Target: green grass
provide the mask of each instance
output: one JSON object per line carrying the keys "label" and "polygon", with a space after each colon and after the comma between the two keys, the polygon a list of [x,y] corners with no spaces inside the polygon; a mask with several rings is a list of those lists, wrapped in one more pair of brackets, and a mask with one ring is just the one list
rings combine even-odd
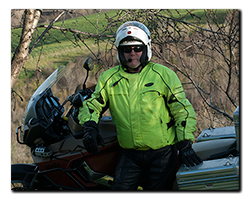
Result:
{"label": "green grass", "polygon": [[[180,20],[189,22],[190,23],[205,25],[207,21],[206,18],[206,16],[204,12],[204,9],[194,9],[196,10],[190,9],[181,9],[179,10],[171,10],[171,12],[173,15],[173,17],[179,19],[180,17]],[[218,19],[219,24],[223,23],[224,20],[227,13],[227,10],[225,9],[216,9],[218,10],[214,10],[216,18]],[[180,16],[183,16],[187,14],[188,12],[192,13],[188,15],[183,18]],[[165,12],[166,14],[167,16],[167,12]]]}
{"label": "green grass", "polygon": [[[67,65],[67,63],[74,61],[76,57],[83,56],[85,57],[91,53],[88,50],[82,43],[81,41],[78,41],[79,45],[74,45],[69,39],[75,42],[75,38],[73,34],[65,31],[65,35],[59,30],[52,29],[49,32],[51,36],[47,34],[45,40],[41,40],[33,50],[27,62],[25,63],[26,72],[27,72],[28,78],[32,77],[35,74],[36,63],[37,63],[41,50],[42,49],[39,65],[40,68],[51,67],[56,68],[62,65]],[[96,21],[98,14],[86,16],[87,20],[84,17],[78,17],[76,29],[86,32],[97,33],[96,27],[97,27]],[[20,36],[22,31],[21,29],[15,29],[11,31],[11,52],[13,56],[15,49],[17,47],[20,39]],[[74,29],[75,28],[76,19],[68,19],[63,22],[61,21],[54,24],[54,26],[60,27],[62,26],[66,28]],[[107,20],[105,19],[105,14],[103,13],[100,14],[98,22],[98,33],[104,30],[104,28],[106,26]],[[33,37],[30,47],[46,28],[38,28]],[[95,47],[95,39],[86,39],[85,43],[93,48]],[[25,71],[23,69],[18,78],[23,79],[25,75]],[[108,15],[111,17],[115,15],[116,10],[108,12]],[[69,39],[67,39],[65,36],[66,35]],[[101,46],[104,46],[104,43]]]}
{"label": "green grass", "polygon": [[[68,19],[64,21],[57,22],[53,25],[55,26],[62,27],[72,29],[76,29],[84,32],[91,33],[96,33],[101,32],[105,29],[107,22],[105,18],[105,14],[104,13],[100,13],[100,15],[98,19],[98,25],[97,27],[96,20],[99,14],[94,14],[86,16],[87,20],[83,17],[74,18],[72,19]],[[47,35],[45,40],[44,43],[44,51],[46,52],[48,48],[46,48],[47,44],[53,50],[58,50],[57,47],[59,45],[61,46],[58,48],[63,48],[73,44],[65,37],[66,34],[67,37],[73,41],[75,41],[75,38],[72,33],[66,31],[64,35],[60,30],[56,30],[52,29],[49,32],[53,37]],[[12,46],[15,47],[18,45],[20,37],[18,35],[22,34],[21,33],[21,29],[16,29],[18,30],[12,30],[12,36],[11,38]],[[40,36],[40,34],[46,29],[44,28],[38,28],[38,31],[34,33],[34,38],[31,44],[32,45],[35,40],[36,37]],[[38,48],[42,45],[42,41],[40,41],[36,46],[31,55],[36,56],[39,54],[39,50],[35,50]],[[108,14],[110,17],[114,16],[116,12],[116,10],[112,10],[114,11],[109,11]],[[111,32],[107,32],[108,35]],[[76,28],[75,24],[77,24]],[[12,53],[14,50],[13,48]],[[59,41],[60,43],[57,42]]]}
{"label": "green grass", "polygon": [[[75,45],[65,37],[65,35],[74,42],[76,41],[74,35],[66,31],[64,36],[61,31],[52,29],[49,31],[50,35],[46,34],[45,39],[40,41],[36,46],[32,52],[28,60],[25,65],[25,67],[29,77],[34,76],[36,66],[42,45],[44,43],[40,60],[39,65],[40,68],[49,67],[56,68],[62,65],[67,65],[67,63],[74,61],[76,57],[81,56],[85,56],[90,53],[86,47],[79,41],[79,47]],[[85,32],[94,33],[99,33],[103,31],[107,25],[107,20],[104,13],[100,13],[99,18],[98,14],[94,14],[86,16],[86,18],[81,16],[81,17],[70,19],[63,21],[57,22],[53,25],[61,27],[80,30]],[[196,15],[192,17],[193,16],[188,15],[180,20],[187,21],[191,23],[198,23],[198,21],[205,24],[205,19],[204,10],[198,9],[191,12]],[[19,42],[21,33],[21,29],[16,29],[11,31],[11,51],[12,56]],[[184,15],[190,10],[184,10],[171,10],[172,16],[176,18],[179,18]],[[216,10],[216,15],[220,22],[222,22],[225,16],[226,10]],[[34,34],[33,38],[31,46],[37,38],[46,28],[39,28]],[[95,43],[95,39],[87,39],[84,41],[94,49],[96,45]],[[111,17],[115,16],[118,10],[113,10],[106,13]],[[171,16],[167,10],[166,10],[161,14],[171,17]],[[25,75],[23,70],[19,76],[22,79]],[[106,34],[111,34],[111,32],[107,30]],[[101,44],[103,50],[105,44]],[[143,10],[141,13],[141,17],[143,17]],[[98,16],[98,25],[96,22]],[[194,17],[197,16],[201,18],[201,21],[198,17]]]}

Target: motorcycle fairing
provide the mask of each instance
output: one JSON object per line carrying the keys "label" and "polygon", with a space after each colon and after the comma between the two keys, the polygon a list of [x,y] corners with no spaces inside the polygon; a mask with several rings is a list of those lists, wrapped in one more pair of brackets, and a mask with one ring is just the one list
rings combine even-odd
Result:
{"label": "motorcycle fairing", "polygon": [[47,146],[51,144],[59,141],[63,136],[63,134],[61,134],[62,129],[61,129],[63,124],[59,122],[60,118],[60,107],[59,102],[56,102],[55,98],[52,94],[51,89],[47,89],[41,98],[39,99],[35,105],[35,108],[37,112],[37,118],[31,118],[26,125],[28,127],[23,136],[23,140],[25,144],[31,147],[35,145],[40,145]]}
{"label": "motorcycle fairing", "polygon": [[60,67],[50,75],[39,87],[32,96],[28,104],[24,114],[23,119],[21,131],[22,132],[21,139],[24,143],[31,147],[35,145],[42,145],[46,146],[56,142],[63,138],[60,132],[60,128],[56,122],[60,117],[60,113],[64,111],[64,110],[60,105],[58,98],[54,97],[51,90],[52,86],[58,82],[66,72],[66,67]]}
{"label": "motorcycle fairing", "polygon": [[[64,139],[49,146],[47,148],[53,152],[51,157],[44,158],[35,156],[33,154],[33,159],[39,168],[41,172],[47,176],[50,180],[54,182],[56,186],[62,185],[65,189],[67,187],[71,189],[82,189],[78,184],[84,184],[85,187],[92,187],[98,185],[93,181],[107,175],[113,176],[115,170],[119,155],[120,147],[117,141],[117,133],[114,125],[110,116],[104,116],[100,121],[98,127],[100,131],[101,136],[104,138],[105,146],[99,148],[101,153],[97,154],[89,154],[85,149],[81,139],[76,139],[71,133]],[[72,182],[72,176],[73,177],[78,180]],[[58,175],[60,177],[58,180]]]}

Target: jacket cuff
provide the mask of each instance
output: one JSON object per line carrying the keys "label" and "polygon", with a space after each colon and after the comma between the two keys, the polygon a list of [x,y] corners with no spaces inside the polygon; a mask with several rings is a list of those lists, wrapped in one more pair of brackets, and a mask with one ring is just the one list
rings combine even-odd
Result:
{"label": "jacket cuff", "polygon": [[178,150],[183,150],[187,148],[192,148],[192,141],[186,140],[178,142],[177,141],[176,146]]}
{"label": "jacket cuff", "polygon": [[90,127],[95,129],[98,130],[98,124],[97,126],[96,122],[92,121],[89,121],[85,122],[82,126],[83,128]]}

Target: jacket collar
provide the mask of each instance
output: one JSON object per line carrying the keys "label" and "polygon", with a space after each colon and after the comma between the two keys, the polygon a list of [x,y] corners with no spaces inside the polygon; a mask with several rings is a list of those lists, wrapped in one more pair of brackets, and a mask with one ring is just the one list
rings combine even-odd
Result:
{"label": "jacket collar", "polygon": [[149,71],[147,70],[151,67],[151,63],[150,61],[147,65],[142,68],[142,70],[138,73],[130,73],[126,71],[128,70],[120,65],[120,73],[123,77],[128,78],[132,76],[137,76],[135,75],[139,76],[143,75],[146,71]]}

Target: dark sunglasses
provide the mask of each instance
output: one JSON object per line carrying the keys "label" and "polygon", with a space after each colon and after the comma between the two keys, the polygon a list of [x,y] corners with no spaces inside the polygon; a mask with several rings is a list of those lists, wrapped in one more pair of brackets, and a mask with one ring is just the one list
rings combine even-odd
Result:
{"label": "dark sunglasses", "polygon": [[135,52],[139,52],[143,51],[144,47],[145,46],[140,45],[138,46],[122,46],[121,48],[123,52],[127,53],[131,53],[133,49],[134,51]]}

